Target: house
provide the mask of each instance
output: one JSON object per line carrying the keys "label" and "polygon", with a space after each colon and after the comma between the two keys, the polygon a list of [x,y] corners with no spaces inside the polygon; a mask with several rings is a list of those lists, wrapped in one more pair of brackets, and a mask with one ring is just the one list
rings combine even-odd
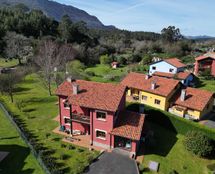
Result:
{"label": "house", "polygon": [[129,73],[121,82],[121,84],[127,86],[127,96],[128,100],[134,100],[147,105],[163,110],[168,110],[170,104],[169,101],[172,97],[177,91],[180,87],[181,85],[180,81],[174,79],[170,79],[157,76],[151,76],[139,73]]}
{"label": "house", "polygon": [[69,78],[60,85],[56,91],[56,93],[59,98],[59,112],[61,131],[64,131],[73,136],[80,135],[86,136],[90,136],[90,140],[89,144],[93,146],[101,147],[105,149],[110,149],[117,148],[126,149],[131,155],[135,156],[139,146],[142,134],[145,116],[142,114],[131,112],[125,111],[126,95],[126,87],[120,84],[103,83],[93,82],[81,80],[72,80]]}
{"label": "house", "polygon": [[112,62],[111,64],[112,68],[116,69],[117,68],[119,67],[119,62]]}
{"label": "house", "polygon": [[215,54],[214,52],[210,52],[208,53],[207,53],[203,55],[196,58],[195,59],[195,63],[194,74],[197,75],[202,72],[207,71],[205,70],[209,70],[210,74],[213,76],[215,76]]}
{"label": "house", "polygon": [[185,89],[183,89],[174,97],[172,105],[169,110],[169,112],[170,112],[181,117],[189,119],[198,120],[202,118],[204,116],[209,113],[213,110],[214,94],[214,93],[204,90],[197,89],[188,87]]}
{"label": "house", "polygon": [[179,72],[175,74],[170,73],[160,72],[157,71],[153,73],[153,76],[157,76],[162,77],[175,79],[180,80],[182,84],[184,84],[186,86],[193,86],[194,84],[194,79],[195,75],[189,72]]}
{"label": "house", "polygon": [[169,58],[171,59],[167,59],[161,60],[157,62],[152,63],[149,68],[149,75],[151,75],[155,73],[156,71],[159,72],[170,73],[175,74],[179,72],[183,72],[186,66],[185,64],[181,63],[181,61],[179,59],[175,58]]}

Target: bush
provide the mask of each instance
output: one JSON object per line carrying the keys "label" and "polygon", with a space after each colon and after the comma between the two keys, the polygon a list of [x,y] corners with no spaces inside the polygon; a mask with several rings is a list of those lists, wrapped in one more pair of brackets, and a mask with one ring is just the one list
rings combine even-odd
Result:
{"label": "bush", "polygon": [[139,171],[142,173],[144,170],[144,166],[141,162],[141,164],[139,164]]}
{"label": "bush", "polygon": [[211,155],[213,150],[213,145],[212,140],[203,133],[199,131],[189,131],[186,135],[184,142],[184,145],[187,150],[200,157],[207,157]]}
{"label": "bush", "polygon": [[100,56],[100,64],[110,64],[112,62],[112,58],[110,57],[106,54],[107,55],[104,55]]}

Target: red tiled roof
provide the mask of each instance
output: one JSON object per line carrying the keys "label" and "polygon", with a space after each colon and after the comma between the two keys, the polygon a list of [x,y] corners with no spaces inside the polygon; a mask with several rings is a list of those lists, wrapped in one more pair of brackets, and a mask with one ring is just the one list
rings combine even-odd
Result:
{"label": "red tiled roof", "polygon": [[175,77],[177,79],[184,80],[193,73],[187,72],[180,72],[176,74],[169,73],[163,72],[159,72],[157,71],[153,73],[154,76],[158,76],[162,77],[173,78]]}
{"label": "red tiled roof", "polygon": [[180,94],[176,96],[176,99],[175,104],[189,108],[194,109],[200,111],[202,111],[206,106],[212,97],[213,97],[214,93],[210,92],[211,91],[202,90],[194,88],[192,88],[188,87],[187,89],[186,87],[186,96],[185,101],[181,101],[180,96]]}
{"label": "red tiled roof", "polygon": [[[164,78],[162,77],[154,76],[148,77],[150,78],[146,80],[145,77],[146,76],[145,74],[137,73],[130,73],[122,80],[121,84],[131,88],[134,88],[145,91],[155,94],[163,96],[168,96],[180,82],[177,80]],[[153,89],[151,89],[151,84],[154,82],[156,82],[156,87],[153,91]]]}
{"label": "red tiled roof", "polygon": [[67,81],[66,81],[60,85],[56,91],[56,94],[59,95],[68,96],[68,100],[70,104],[78,105],[84,107],[90,108],[99,109],[107,111],[111,111],[115,112],[117,109],[124,94],[125,90],[125,86],[124,86],[120,84],[102,83],[86,81],[82,80],[77,80],[75,83],[80,86],[79,87],[79,91],[81,91],[76,95],[73,94],[72,83]]}
{"label": "red tiled roof", "polygon": [[185,67],[186,65],[182,63],[181,62],[179,59],[175,58],[172,58],[168,59],[164,59],[164,61],[178,68]]}
{"label": "red tiled roof", "polygon": [[173,78],[174,76],[175,75],[171,73],[161,72],[157,71],[153,73],[154,76],[158,76],[163,77]]}
{"label": "red tiled roof", "polygon": [[203,60],[209,58],[215,59],[215,53],[212,52],[210,53],[210,52],[203,55],[196,58],[194,59],[197,61]]}
{"label": "red tiled roof", "polygon": [[124,112],[119,113],[119,116],[117,120],[116,127],[110,132],[113,136],[114,135],[130,139],[135,140],[140,140],[143,128],[144,121],[145,119],[145,115],[143,114],[132,112],[126,111],[122,111]]}

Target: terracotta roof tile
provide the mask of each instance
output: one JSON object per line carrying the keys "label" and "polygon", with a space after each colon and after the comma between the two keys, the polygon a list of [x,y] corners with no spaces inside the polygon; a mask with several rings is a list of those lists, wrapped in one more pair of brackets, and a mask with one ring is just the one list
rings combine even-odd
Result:
{"label": "terracotta roof tile", "polygon": [[215,53],[211,52],[207,53],[201,56],[195,58],[196,61],[198,61],[209,58],[215,59]]}
{"label": "terracotta roof tile", "polygon": [[143,128],[144,121],[145,119],[145,115],[143,114],[136,113],[134,112],[124,111],[120,113],[119,112],[119,116],[117,120],[116,126],[111,132],[112,135],[114,135],[130,139],[135,140],[140,140]]}
{"label": "terracotta roof tile", "polygon": [[181,101],[179,93],[176,97],[175,104],[189,108],[194,109],[200,111],[202,111],[206,106],[212,97],[213,97],[214,93],[210,92],[211,91],[202,90],[194,88],[192,88],[188,87],[187,89],[186,87],[186,97],[185,101]]}
{"label": "terracotta roof tile", "polygon": [[164,59],[164,61],[178,68],[185,67],[186,65],[180,62],[182,61],[176,58],[171,58],[169,59]]}
{"label": "terracotta roof tile", "polygon": [[184,80],[193,73],[187,72],[180,72],[176,74],[168,73],[164,72],[160,72],[156,71],[157,72],[153,73],[154,76],[165,77],[169,78],[173,78],[177,79]]}
{"label": "terracotta roof tile", "polygon": [[82,80],[77,80],[75,83],[80,86],[79,87],[79,91],[81,91],[76,95],[73,94],[72,83],[67,81],[66,81],[60,85],[56,91],[56,94],[59,95],[68,96],[68,99],[69,103],[89,108],[99,109],[108,111],[112,111],[114,112],[117,110],[125,91],[125,86],[124,86],[120,84],[102,83],[86,81]]}
{"label": "terracotta roof tile", "polygon": [[[134,88],[145,91],[155,94],[163,96],[168,96],[180,82],[177,80],[164,78],[162,77],[154,76],[148,77],[150,78],[146,80],[145,77],[146,76],[145,74],[137,73],[130,73],[122,80],[121,84],[131,88]],[[153,89],[151,89],[151,84],[154,82],[156,82],[156,87],[153,91]]]}

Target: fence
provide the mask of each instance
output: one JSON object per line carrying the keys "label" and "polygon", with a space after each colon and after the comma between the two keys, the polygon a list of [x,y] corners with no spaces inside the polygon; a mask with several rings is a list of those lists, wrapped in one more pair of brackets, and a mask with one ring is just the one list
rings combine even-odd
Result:
{"label": "fence", "polygon": [[0,103],[0,108],[4,113],[5,117],[6,116],[16,129],[24,141],[28,146],[30,148],[31,152],[35,157],[40,165],[43,169],[46,174],[51,174],[51,173],[42,160],[40,154],[38,153],[37,152],[30,142],[28,140],[26,136],[19,127],[14,120],[13,115],[12,117],[3,105],[4,104]]}

